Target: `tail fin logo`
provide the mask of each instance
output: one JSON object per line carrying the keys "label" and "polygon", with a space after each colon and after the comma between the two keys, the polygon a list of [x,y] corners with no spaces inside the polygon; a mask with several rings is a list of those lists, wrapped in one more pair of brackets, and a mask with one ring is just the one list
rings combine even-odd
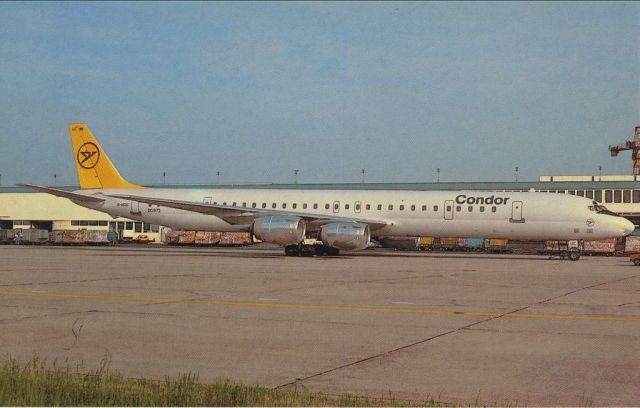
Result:
{"label": "tail fin logo", "polygon": [[90,169],[94,168],[97,164],[99,160],[100,156],[100,151],[96,144],[91,142],[87,142],[82,145],[78,150],[77,155],[77,161],[80,166],[85,169]]}

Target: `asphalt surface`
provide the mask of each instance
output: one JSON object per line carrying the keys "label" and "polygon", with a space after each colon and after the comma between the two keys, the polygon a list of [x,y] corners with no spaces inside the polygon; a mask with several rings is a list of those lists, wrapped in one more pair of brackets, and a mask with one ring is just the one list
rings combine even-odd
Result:
{"label": "asphalt surface", "polygon": [[535,256],[409,253],[371,251],[339,257],[303,258],[284,257],[279,250],[150,248],[69,248],[4,246],[0,248],[0,346],[2,353],[26,361],[36,355],[85,371],[96,371],[103,363],[127,376],[158,378],[196,372],[201,382],[224,379],[273,387],[300,387],[331,394],[351,393],[416,400],[432,399],[467,404],[592,405],[640,405],[640,269],[623,258],[592,257],[573,262]]}

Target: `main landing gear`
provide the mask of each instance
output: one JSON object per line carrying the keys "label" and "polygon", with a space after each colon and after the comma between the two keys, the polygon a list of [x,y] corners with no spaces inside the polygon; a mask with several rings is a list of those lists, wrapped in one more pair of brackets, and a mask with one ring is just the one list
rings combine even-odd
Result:
{"label": "main landing gear", "polygon": [[322,245],[312,245],[300,244],[298,245],[293,245],[285,246],[285,255],[288,256],[330,256],[335,256],[339,255],[339,249]]}

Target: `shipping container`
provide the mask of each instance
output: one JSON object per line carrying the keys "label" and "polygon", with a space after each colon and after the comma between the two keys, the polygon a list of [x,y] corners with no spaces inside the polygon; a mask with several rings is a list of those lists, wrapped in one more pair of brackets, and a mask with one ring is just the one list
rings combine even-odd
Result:
{"label": "shipping container", "polygon": [[107,244],[109,243],[108,236],[109,231],[103,230],[54,230],[50,235],[50,241],[55,244],[72,245],[86,245]]}
{"label": "shipping container", "polygon": [[613,255],[615,252],[616,243],[617,239],[613,237],[612,239],[588,241],[584,241],[583,246],[583,254],[589,254],[594,255],[596,254]]}
{"label": "shipping container", "polygon": [[464,249],[464,238],[441,238],[439,239],[440,243],[440,250],[451,251],[459,250]]}
{"label": "shipping container", "polygon": [[625,236],[625,241],[624,252],[627,253],[633,253],[640,252],[640,236],[627,236],[626,238]]}
{"label": "shipping container", "polygon": [[464,241],[464,246],[466,250],[471,251],[483,251],[485,248],[485,240],[481,238],[465,238]]}
{"label": "shipping container", "polygon": [[425,251],[432,250],[433,250],[435,241],[434,237],[430,237],[422,236],[420,238],[419,236],[418,249]]}
{"label": "shipping container", "polygon": [[508,245],[509,241],[505,239],[489,239],[487,244],[486,245],[488,250],[495,253],[500,252],[509,252],[510,250]]}
{"label": "shipping container", "polygon": [[219,245],[235,246],[244,245],[248,245],[252,243],[251,234],[248,232],[222,232],[220,236],[220,240]]}
{"label": "shipping container", "polygon": [[380,241],[381,245],[386,248],[392,248],[398,250],[405,250],[405,251],[418,249],[419,239],[418,237],[383,237]]}

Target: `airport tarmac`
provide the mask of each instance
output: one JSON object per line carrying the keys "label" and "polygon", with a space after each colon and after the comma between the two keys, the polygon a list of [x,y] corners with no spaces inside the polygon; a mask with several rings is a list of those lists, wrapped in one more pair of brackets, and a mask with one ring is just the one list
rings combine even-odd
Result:
{"label": "airport tarmac", "polygon": [[195,249],[156,247],[74,248],[0,246],[0,345],[2,353],[25,361],[36,355],[95,372],[103,361],[126,376],[160,378],[190,372],[199,374],[200,381],[223,379],[272,387],[303,387],[328,394],[357,393],[371,396],[477,404],[582,405],[640,405],[640,270],[624,258],[586,257],[575,263],[536,256],[418,253],[369,251],[341,257],[285,258],[281,250],[237,249]]}

